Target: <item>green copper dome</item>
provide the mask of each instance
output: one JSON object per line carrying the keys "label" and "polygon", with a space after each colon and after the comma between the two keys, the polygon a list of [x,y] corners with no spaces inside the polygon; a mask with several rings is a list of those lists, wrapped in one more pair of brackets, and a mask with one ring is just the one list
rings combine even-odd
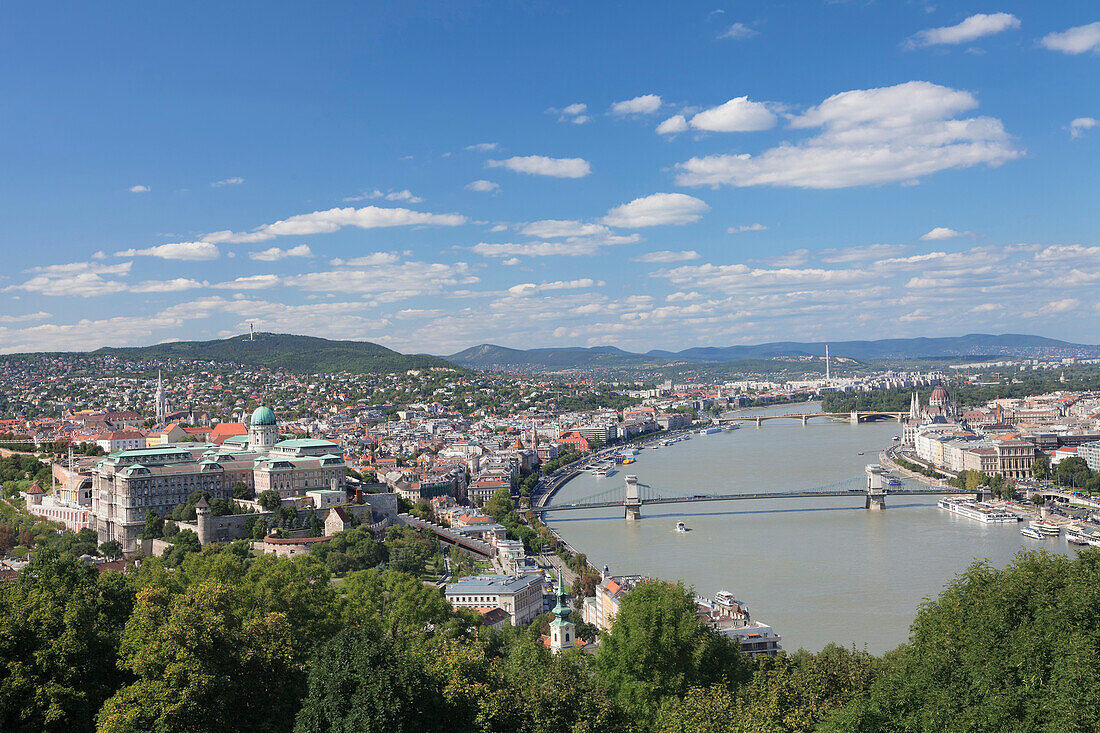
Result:
{"label": "green copper dome", "polygon": [[272,410],[266,406],[259,406],[252,414],[250,421],[250,425],[258,425],[267,426],[276,424],[276,419]]}

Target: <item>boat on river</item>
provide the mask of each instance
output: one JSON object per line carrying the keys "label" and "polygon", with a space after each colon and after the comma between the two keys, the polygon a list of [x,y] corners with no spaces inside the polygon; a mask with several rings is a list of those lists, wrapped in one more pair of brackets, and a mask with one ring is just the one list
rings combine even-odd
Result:
{"label": "boat on river", "polygon": [[1032,520],[1028,525],[1030,528],[1046,536],[1058,536],[1060,533],[1060,527],[1057,525],[1051,522],[1043,520]]}
{"label": "boat on river", "polygon": [[676,532],[687,532],[688,530],[685,523],[682,521],[678,521],[676,527]]}
{"label": "boat on river", "polygon": [[1020,534],[1031,539],[1044,539],[1045,536],[1030,526],[1026,526],[1028,527],[1024,527],[1020,530]]}

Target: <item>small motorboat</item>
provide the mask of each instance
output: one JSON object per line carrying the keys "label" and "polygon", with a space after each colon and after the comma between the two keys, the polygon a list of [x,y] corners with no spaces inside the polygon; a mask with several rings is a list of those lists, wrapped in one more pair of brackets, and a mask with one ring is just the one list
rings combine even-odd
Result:
{"label": "small motorboat", "polygon": [[683,521],[678,521],[676,525],[676,532],[685,532],[689,531],[686,525]]}
{"label": "small motorboat", "polygon": [[1045,536],[1038,531],[1029,526],[1020,529],[1020,534],[1031,539],[1044,539]]}

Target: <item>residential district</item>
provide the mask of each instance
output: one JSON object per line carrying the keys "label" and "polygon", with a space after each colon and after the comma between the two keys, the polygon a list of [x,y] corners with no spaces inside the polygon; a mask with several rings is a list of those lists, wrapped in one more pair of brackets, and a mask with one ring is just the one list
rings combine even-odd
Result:
{"label": "residential district", "polygon": [[[421,532],[448,551],[425,580],[438,586],[452,606],[476,609],[488,625],[525,625],[549,610],[555,617],[544,642],[555,651],[599,643],[593,632],[578,639],[577,621],[596,631],[609,629],[622,598],[645,579],[597,569],[524,508],[547,498],[575,473],[572,462],[622,444],[657,440],[741,405],[848,392],[913,389],[908,411],[900,414],[898,443],[882,455],[898,469],[930,481],[959,480],[969,473],[1036,489],[1063,461],[1074,461],[1082,482],[1052,499],[1083,498],[1100,465],[1100,392],[1066,391],[961,406],[950,397],[947,374],[889,371],[858,378],[807,379],[783,384],[754,379],[704,385],[569,382],[540,377],[418,369],[399,375],[299,375],[253,367],[169,363],[84,363],[64,357],[44,357],[34,363],[4,362],[0,381],[5,397],[0,454],[9,459],[30,457],[48,469],[48,480],[30,480],[31,470],[4,484],[5,503],[64,532],[95,536],[85,561],[115,568],[186,547],[245,541],[251,552],[290,556],[322,554],[353,529],[384,541],[396,531]],[[776,655],[781,637],[727,590],[696,599],[700,621],[739,641],[743,653]],[[33,541],[5,545],[4,574],[13,578],[34,551]],[[571,588],[575,610],[566,605],[563,578]],[[934,387],[924,402],[916,392]]]}

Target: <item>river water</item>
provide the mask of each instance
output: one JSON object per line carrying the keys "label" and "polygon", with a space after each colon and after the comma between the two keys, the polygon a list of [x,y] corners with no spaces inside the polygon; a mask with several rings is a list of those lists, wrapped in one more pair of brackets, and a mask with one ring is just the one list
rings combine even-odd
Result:
{"label": "river water", "polygon": [[[773,626],[782,637],[784,649],[818,650],[831,641],[881,654],[907,640],[909,626],[922,599],[935,596],[974,560],[984,558],[1001,567],[1023,548],[1071,551],[1063,538],[1035,541],[1020,536],[1019,525],[987,525],[941,510],[933,497],[886,497],[886,512],[866,512],[863,493],[853,492],[852,497],[740,501],[642,506],[642,521],[626,523],[621,508],[547,513],[545,521],[597,568],[607,564],[614,575],[636,574],[686,582],[703,596],[727,589],[750,608],[753,618]],[[759,428],[747,422],[737,431],[693,436],[672,446],[641,450],[635,462],[602,479],[585,472],[558,491],[551,504],[569,504],[622,485],[628,473],[654,489],[682,494],[752,492],[865,486],[864,470],[902,429],[896,422],[865,423],[855,426],[819,418],[804,426],[797,420],[768,420]],[[819,411],[818,402],[730,414],[781,414]],[[676,522],[683,520],[690,532],[676,532]]]}

